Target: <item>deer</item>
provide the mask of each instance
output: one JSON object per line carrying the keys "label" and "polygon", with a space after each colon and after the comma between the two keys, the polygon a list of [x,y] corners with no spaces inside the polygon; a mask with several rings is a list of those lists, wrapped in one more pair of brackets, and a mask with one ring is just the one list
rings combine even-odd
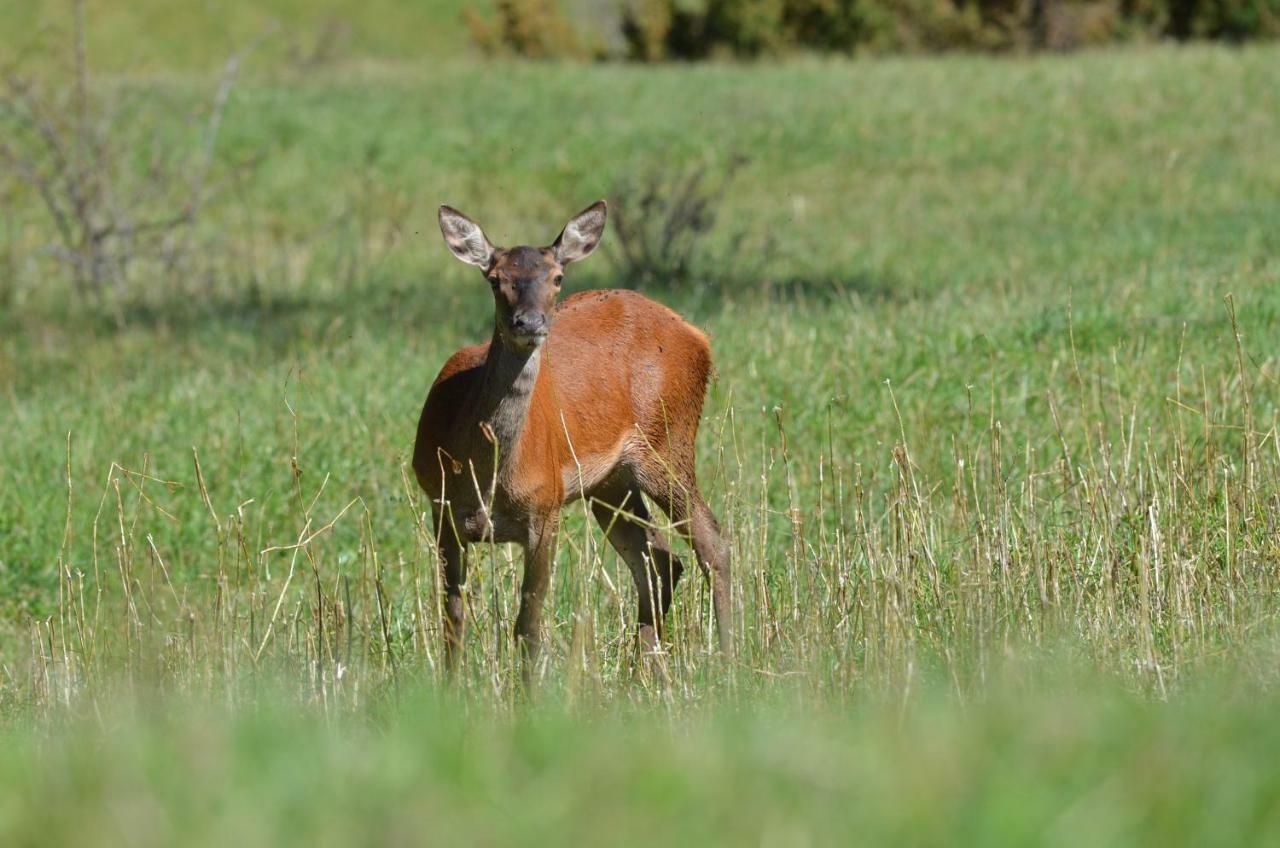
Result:
{"label": "deer", "polygon": [[667,307],[627,289],[587,290],[558,301],[566,269],[595,251],[604,233],[608,205],[600,199],[573,217],[550,246],[495,247],[475,221],[446,205],[437,214],[445,243],[456,258],[481,270],[493,293],[494,323],[490,341],[456,351],[445,363],[429,390],[419,420],[412,463],[418,483],[430,501],[441,577],[445,666],[452,673],[460,656],[466,625],[467,548],[475,543],[515,543],[523,547],[523,575],[514,633],[527,686],[538,663],[542,644],[541,614],[550,579],[562,509],[578,499],[588,499],[591,512],[630,571],[638,594],[637,645],[646,653],[659,652],[664,642],[664,620],[685,567],[655,526],[645,499],[656,505],[691,546],[705,578],[709,577],[720,654],[728,654],[731,645],[730,550],[696,480],[695,443],[712,362],[708,336]]}

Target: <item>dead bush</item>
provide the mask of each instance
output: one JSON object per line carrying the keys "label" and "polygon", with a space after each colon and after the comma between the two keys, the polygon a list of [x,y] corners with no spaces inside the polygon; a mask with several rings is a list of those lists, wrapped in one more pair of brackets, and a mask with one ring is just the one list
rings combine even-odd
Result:
{"label": "dead bush", "polygon": [[466,14],[466,21],[475,42],[485,53],[496,54],[507,53],[534,59],[573,58],[581,57],[585,52],[579,35],[554,0],[495,0],[493,17],[485,17],[468,8]]}
{"label": "dead bush", "polygon": [[[219,129],[242,58],[234,55],[228,62],[205,115],[199,143],[188,150],[163,142],[161,133],[148,134],[138,130],[157,110],[93,80],[86,53],[84,3],[76,2],[68,58],[55,55],[52,62],[29,61],[30,71],[16,65],[4,69],[0,85],[0,163],[11,181],[33,193],[50,226],[51,241],[40,250],[67,270],[77,293],[98,298],[127,291],[145,268],[148,278],[174,276],[191,255],[192,235],[208,194],[208,180]],[[18,247],[7,245],[11,260]]]}
{"label": "dead bush", "polygon": [[751,250],[743,250],[749,239],[746,230],[720,231],[718,240],[712,237],[721,216],[722,206],[733,179],[746,162],[742,157],[734,157],[719,170],[699,164],[678,171],[662,165],[618,183],[611,192],[611,256],[623,283],[632,288],[688,284],[696,278],[703,282],[712,282],[742,273],[745,256],[750,255],[753,263],[763,262],[770,251],[767,245],[757,245]]}

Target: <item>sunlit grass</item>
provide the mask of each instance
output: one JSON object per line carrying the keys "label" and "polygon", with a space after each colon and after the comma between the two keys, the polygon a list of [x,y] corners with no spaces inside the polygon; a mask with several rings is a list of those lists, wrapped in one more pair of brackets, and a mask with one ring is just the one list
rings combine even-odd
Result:
{"label": "sunlit grass", "polygon": [[[228,113],[220,168],[260,155],[251,178],[213,200],[201,234],[229,270],[212,291],[169,279],[96,310],[74,300],[38,248],[50,235],[30,197],[21,194],[4,241],[15,299],[0,321],[0,702],[13,748],[0,762],[0,822],[22,841],[92,841],[130,832],[143,844],[393,841],[590,841],[613,820],[621,840],[846,844],[849,831],[875,842],[1247,843],[1276,832],[1273,731],[1280,471],[1278,416],[1280,111],[1269,78],[1276,51],[1193,49],[1001,61],[968,59],[650,69],[450,63],[245,81]],[[487,336],[489,294],[446,257],[431,217],[445,200],[477,215],[497,241],[549,240],[568,215],[634,169],[722,162],[734,151],[749,155],[707,246],[707,262],[729,261],[730,229],[750,232],[732,280],[652,293],[710,332],[717,366],[700,441],[700,478],[735,548],[735,657],[714,654],[706,587],[693,571],[678,591],[668,654],[636,662],[631,579],[579,505],[570,508],[547,614],[548,650],[533,703],[524,698],[510,641],[520,568],[511,549],[477,550],[468,594],[474,624],[455,688],[443,681],[432,529],[407,463],[419,407],[437,368],[455,347]],[[206,89],[189,78],[135,90],[136,104],[204,102]],[[570,287],[609,285],[608,253],[585,262]]]}

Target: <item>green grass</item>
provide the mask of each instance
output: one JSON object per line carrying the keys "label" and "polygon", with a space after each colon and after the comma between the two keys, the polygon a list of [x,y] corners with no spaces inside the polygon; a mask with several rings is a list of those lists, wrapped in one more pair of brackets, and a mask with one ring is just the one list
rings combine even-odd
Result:
{"label": "green grass", "polygon": [[[231,56],[251,49],[260,67],[304,70],[363,59],[406,60],[437,60],[470,52],[470,39],[462,17],[467,7],[487,12],[489,3],[458,0],[364,0],[358,4],[345,0],[265,0],[253,3],[220,0],[137,0],[123,4],[106,0],[86,0],[85,11],[88,61],[101,70],[141,77],[159,72],[207,73],[220,67]],[[0,61],[28,54],[35,47],[61,44],[60,35],[70,30],[74,0],[31,3],[24,0],[0,0]]]}
{"label": "green grass", "polygon": [[[198,242],[220,271],[212,281],[148,277],[97,313],[38,250],[52,235],[30,194],[14,193],[1,243],[11,304],[0,319],[0,695],[12,748],[0,761],[0,825],[21,840],[171,842],[194,833],[210,843],[381,841],[598,841],[612,821],[625,842],[651,827],[662,842],[876,843],[1244,844],[1276,838],[1274,646],[1279,575],[1280,113],[1275,50],[1194,48],[1005,60],[963,58],[646,68],[474,63],[343,65],[304,75],[249,73],[232,95]],[[651,291],[710,332],[718,369],[701,438],[700,476],[735,546],[737,658],[726,664],[711,653],[707,592],[695,576],[678,592],[672,653],[655,669],[637,668],[629,648],[634,604],[625,570],[574,508],[556,567],[541,703],[523,706],[508,641],[520,569],[509,550],[479,553],[470,590],[475,623],[456,699],[442,696],[435,583],[421,498],[405,473],[418,411],[432,376],[452,349],[486,336],[491,309],[483,281],[447,256],[432,220],[441,201],[468,211],[501,243],[549,240],[572,212],[646,168],[721,168],[736,152],[747,156],[702,256],[697,284]],[[214,80],[187,74],[103,84],[126,112],[125,149],[191,144]],[[570,277],[571,288],[608,285],[616,272],[607,245]]]}
{"label": "green grass", "polygon": [[8,739],[0,767],[0,830],[14,846],[58,844],[202,845],[493,844],[676,844],[1149,845],[1229,846],[1270,843],[1279,827],[1274,763],[1280,751],[1273,695],[1257,703],[1219,692],[1197,694],[1165,706],[1087,687],[1082,691],[1006,692],[965,709],[933,693],[919,694],[908,709],[870,704],[845,713],[812,706],[800,713],[752,708],[689,709],[669,717],[651,710],[576,713],[551,703],[514,718],[439,697],[408,696],[394,714],[371,721],[322,720],[312,711],[271,703],[230,716],[206,705],[140,702],[107,714],[60,724],[50,739],[33,734]]}

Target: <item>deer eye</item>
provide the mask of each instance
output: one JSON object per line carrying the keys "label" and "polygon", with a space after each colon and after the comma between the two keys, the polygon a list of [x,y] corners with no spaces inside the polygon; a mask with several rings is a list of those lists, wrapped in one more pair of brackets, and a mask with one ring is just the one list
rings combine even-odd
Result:
{"label": "deer eye", "polygon": [[562,284],[563,278],[563,274],[558,274],[553,278],[553,282],[558,288]]}

